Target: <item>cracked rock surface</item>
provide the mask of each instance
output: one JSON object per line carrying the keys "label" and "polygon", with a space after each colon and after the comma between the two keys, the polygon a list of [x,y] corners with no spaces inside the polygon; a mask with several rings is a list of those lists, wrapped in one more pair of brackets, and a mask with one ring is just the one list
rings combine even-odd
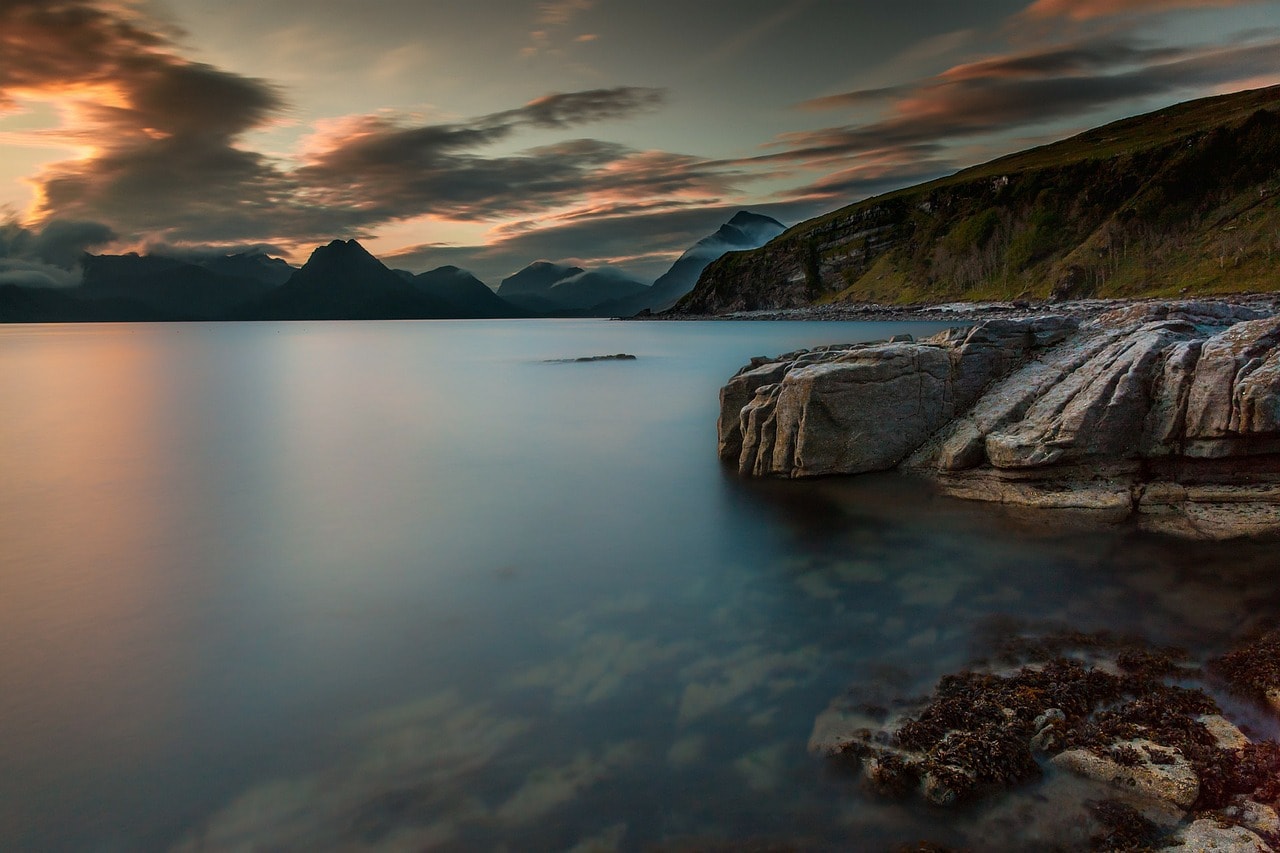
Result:
{"label": "cracked rock surface", "polygon": [[1084,510],[1113,521],[1135,516],[1143,527],[1204,539],[1280,531],[1280,318],[1226,302],[1133,304],[1087,321],[1055,316],[989,320],[919,341],[900,340],[829,347],[752,361],[721,390],[719,454],[748,476],[797,478],[898,469],[927,473],[956,496],[1013,505]]}

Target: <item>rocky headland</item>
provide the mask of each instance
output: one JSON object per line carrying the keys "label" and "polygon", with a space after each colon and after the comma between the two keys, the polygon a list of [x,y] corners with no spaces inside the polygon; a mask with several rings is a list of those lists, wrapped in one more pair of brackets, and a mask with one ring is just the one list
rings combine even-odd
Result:
{"label": "rocky headland", "polygon": [[1222,301],[1141,302],[1094,314],[1054,314],[986,319],[918,341],[902,334],[888,341],[835,346],[752,360],[722,389],[718,453],[748,476],[798,478],[898,469],[928,476],[952,495],[1016,506],[1076,510],[1108,522],[1132,520],[1143,528],[1201,538],[1222,538],[1280,531],[1280,316],[1265,307]]}

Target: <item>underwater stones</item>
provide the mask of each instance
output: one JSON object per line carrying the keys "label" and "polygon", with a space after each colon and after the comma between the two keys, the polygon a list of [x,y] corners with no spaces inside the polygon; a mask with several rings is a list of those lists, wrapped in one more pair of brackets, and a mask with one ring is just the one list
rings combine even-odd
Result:
{"label": "underwater stones", "polygon": [[1176,836],[1172,844],[1165,846],[1163,850],[1179,853],[1274,853],[1274,849],[1255,833],[1242,826],[1224,824],[1210,818],[1204,818],[1193,822]]}
{"label": "underwater stones", "polygon": [[1061,317],[989,320],[919,341],[899,340],[794,353],[745,367],[721,392],[720,455],[746,475],[795,478],[905,468],[933,476],[945,490],[960,497],[1019,506],[1083,510],[1112,522],[1133,517],[1142,527],[1203,539],[1280,531],[1280,320],[1221,302],[1136,304],[1083,323]]}
{"label": "underwater stones", "polygon": [[1087,778],[1093,779],[1139,795],[1170,802],[1183,808],[1189,808],[1199,796],[1199,779],[1186,758],[1177,752],[1145,739],[1132,739],[1112,746],[1128,749],[1124,763],[1114,757],[1101,755],[1086,749],[1075,749],[1062,752],[1052,759],[1053,764]]}

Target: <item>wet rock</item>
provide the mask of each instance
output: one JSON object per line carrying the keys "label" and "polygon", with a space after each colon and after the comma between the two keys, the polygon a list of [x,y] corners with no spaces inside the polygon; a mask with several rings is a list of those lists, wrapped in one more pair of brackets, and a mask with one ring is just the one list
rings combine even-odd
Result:
{"label": "wet rock", "polygon": [[[1129,760],[1118,760],[1115,755],[1105,756],[1086,749],[1074,749],[1060,753],[1051,760],[1054,765],[1084,776],[1139,795],[1170,802],[1183,808],[1189,808],[1199,797],[1199,779],[1185,757],[1149,740],[1136,739],[1115,744],[1114,747],[1127,747],[1129,751],[1119,754],[1131,756]],[[1160,756],[1153,762],[1153,750],[1159,750]]]}
{"label": "wet rock", "polygon": [[1206,714],[1196,718],[1206,728],[1215,741],[1218,748],[1231,751],[1240,750],[1250,745],[1251,741],[1241,730],[1223,716],[1216,714]]}
{"label": "wet rock", "polygon": [[1173,843],[1161,849],[1181,853],[1274,853],[1274,849],[1255,833],[1241,826],[1223,824],[1213,819],[1200,819],[1192,823],[1175,838]]}
{"label": "wet rock", "polygon": [[1234,823],[1242,826],[1262,836],[1274,839],[1280,836],[1280,816],[1273,807],[1250,800],[1245,799],[1222,810],[1223,815]]}

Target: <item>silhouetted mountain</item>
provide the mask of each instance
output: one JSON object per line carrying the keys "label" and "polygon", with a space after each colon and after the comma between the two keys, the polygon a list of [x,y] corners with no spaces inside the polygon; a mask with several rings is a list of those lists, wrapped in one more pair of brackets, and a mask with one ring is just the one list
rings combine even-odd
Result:
{"label": "silhouetted mountain", "polygon": [[443,300],[452,306],[457,318],[504,318],[527,317],[529,313],[499,297],[494,291],[470,273],[455,266],[447,265],[411,277],[410,281],[421,292]]}
{"label": "silhouetted mountain", "polygon": [[75,296],[96,300],[120,299],[147,305],[158,319],[180,320],[221,318],[237,306],[266,293],[272,285],[258,278],[224,274],[190,262],[160,256],[142,256],[132,253],[124,255],[83,255],[81,262],[83,280]]}
{"label": "silhouetted mountain", "polygon": [[667,272],[657,279],[647,292],[597,307],[611,316],[631,316],[646,309],[656,312],[665,310],[694,288],[701,273],[710,263],[728,252],[758,248],[785,231],[785,226],[773,218],[744,210],[738,212],[714,233],[701,239],[683,253]]}
{"label": "silhouetted mountain", "polygon": [[552,286],[563,279],[585,272],[581,267],[561,265],[546,261],[536,261],[501,282],[497,290],[499,296],[510,301],[512,297],[533,294],[545,296]]}
{"label": "silhouetted mountain", "polygon": [[369,253],[355,240],[336,240],[315,250],[305,265],[293,274],[287,282],[234,313],[242,319],[414,319],[451,317],[455,313],[452,306],[441,298],[422,292],[411,282],[389,269]]}
{"label": "silhouetted mountain", "polygon": [[224,276],[256,280],[272,286],[281,285],[290,278],[297,269],[282,259],[271,257],[263,253],[241,253],[227,256],[216,256],[194,260],[192,263]]}
{"label": "silhouetted mountain", "polygon": [[58,322],[143,322],[169,319],[154,309],[135,301],[118,297],[92,298],[84,296],[82,288],[61,289],[4,284],[0,286],[0,322],[23,323]]}

